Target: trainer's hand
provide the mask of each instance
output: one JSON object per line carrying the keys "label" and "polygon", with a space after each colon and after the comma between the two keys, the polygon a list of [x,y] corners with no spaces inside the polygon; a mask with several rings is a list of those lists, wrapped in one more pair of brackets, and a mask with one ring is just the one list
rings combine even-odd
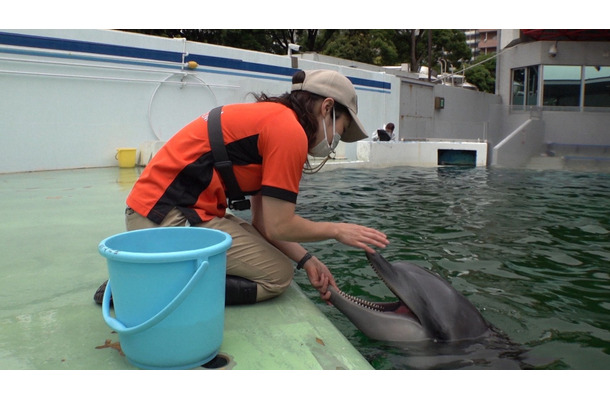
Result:
{"label": "trainer's hand", "polygon": [[328,291],[328,286],[331,285],[338,289],[333,276],[327,266],[314,256],[305,263],[304,268],[313,287],[319,291],[320,297],[328,303],[331,295],[330,291]]}
{"label": "trainer's hand", "polygon": [[376,252],[369,246],[373,245],[384,249],[389,243],[387,236],[383,233],[375,229],[355,224],[345,223],[338,223],[338,232],[336,238],[336,240],[342,243],[353,247],[360,248],[370,253]]}

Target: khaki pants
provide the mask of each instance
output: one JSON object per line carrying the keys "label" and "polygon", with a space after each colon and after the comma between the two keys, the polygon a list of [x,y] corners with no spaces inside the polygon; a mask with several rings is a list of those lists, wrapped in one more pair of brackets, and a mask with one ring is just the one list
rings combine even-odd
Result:
{"label": "khaki pants", "polygon": [[[227,214],[222,218],[217,217],[209,221],[196,226],[200,227],[221,230],[232,236],[232,244],[227,253],[227,274],[243,277],[257,283],[257,302],[277,296],[284,292],[292,280],[294,269],[291,260],[275,247],[265,240],[255,228],[246,221],[231,214]],[[127,230],[133,230],[165,226],[185,226],[187,222],[185,216],[177,209],[171,210],[159,226],[145,217],[128,208],[125,216]]]}

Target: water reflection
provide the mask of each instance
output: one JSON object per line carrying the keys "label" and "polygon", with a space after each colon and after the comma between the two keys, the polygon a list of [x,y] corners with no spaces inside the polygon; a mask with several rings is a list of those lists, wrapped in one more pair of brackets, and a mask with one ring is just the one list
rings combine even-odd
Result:
{"label": "water reflection", "polygon": [[138,178],[141,172],[140,167],[135,167],[133,168],[117,168],[117,177],[116,182],[120,187],[122,191],[130,191],[133,186]]}

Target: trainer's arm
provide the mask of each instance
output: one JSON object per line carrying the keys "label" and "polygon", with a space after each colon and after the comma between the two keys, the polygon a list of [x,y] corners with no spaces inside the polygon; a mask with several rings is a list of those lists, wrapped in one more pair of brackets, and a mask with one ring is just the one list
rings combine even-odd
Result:
{"label": "trainer's arm", "polygon": [[355,224],[327,222],[314,222],[301,217],[295,214],[295,204],[275,198],[266,196],[260,196],[260,207],[253,207],[253,225],[268,239],[274,241],[303,242],[312,242],[333,239],[350,246],[363,249],[368,252],[375,252],[370,246],[385,248],[389,242],[385,234],[375,229]]}

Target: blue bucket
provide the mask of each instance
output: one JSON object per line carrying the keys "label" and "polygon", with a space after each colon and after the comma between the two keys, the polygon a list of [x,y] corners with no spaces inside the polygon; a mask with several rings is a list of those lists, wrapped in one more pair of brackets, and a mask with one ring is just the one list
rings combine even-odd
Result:
{"label": "blue bucket", "polygon": [[[107,238],[99,244],[99,253],[107,259],[109,278],[102,305],[102,313],[107,325],[118,333],[122,350],[129,362],[138,367],[148,369],[180,369],[193,368],[206,363],[216,356],[221,346],[224,326],[226,263],[226,252],[232,242],[231,236],[224,232],[210,229],[190,227],[162,227],[125,232]],[[110,315],[110,298],[112,294],[115,318]]]}

